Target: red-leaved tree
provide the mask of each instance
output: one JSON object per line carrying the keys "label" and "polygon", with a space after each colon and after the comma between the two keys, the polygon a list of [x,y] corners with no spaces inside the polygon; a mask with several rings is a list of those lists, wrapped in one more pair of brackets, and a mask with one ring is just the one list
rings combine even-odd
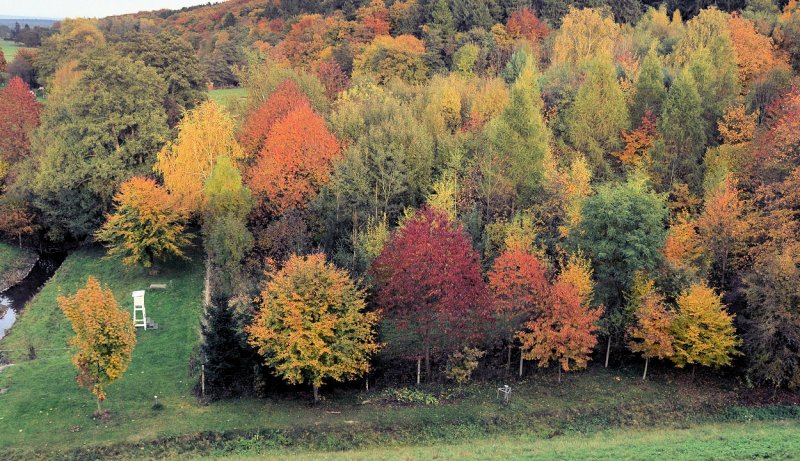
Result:
{"label": "red-leaved tree", "polygon": [[255,163],[249,172],[248,181],[253,192],[267,200],[267,204],[271,211],[279,214],[291,208],[303,208],[316,194],[320,187],[328,181],[333,163],[341,154],[341,145],[334,135],[330,133],[323,118],[314,112],[307,102],[300,102],[287,116],[274,124]]}
{"label": "red-leaved tree", "polygon": [[[488,274],[489,288],[493,298],[493,308],[498,330],[508,338],[508,357],[506,369],[510,371],[511,351],[515,336],[525,322],[539,315],[545,308],[544,302],[550,287],[546,275],[546,270],[536,256],[522,248],[516,248],[506,251],[496,258],[492,268]],[[522,372],[522,357],[520,357],[520,375]]]}
{"label": "red-leaved tree", "polygon": [[310,104],[307,98],[293,81],[287,79],[277,87],[267,100],[246,118],[239,131],[238,138],[241,147],[251,156],[255,156],[260,152],[274,125],[289,114],[291,110],[301,104]]}
{"label": "red-leaved tree", "polygon": [[40,107],[27,84],[18,77],[14,77],[4,89],[0,90],[0,154],[7,163],[14,163],[29,156],[30,152],[30,133],[39,123]]}
{"label": "red-leaved tree", "polygon": [[454,351],[480,336],[479,324],[489,321],[486,314],[487,296],[479,264],[479,256],[462,226],[451,221],[445,212],[426,207],[419,211],[398,229],[372,264],[371,272],[378,284],[377,304],[383,311],[391,337],[387,338],[388,348],[400,348],[403,356],[417,359],[419,380],[420,363],[424,359],[426,374],[430,377],[432,355]]}

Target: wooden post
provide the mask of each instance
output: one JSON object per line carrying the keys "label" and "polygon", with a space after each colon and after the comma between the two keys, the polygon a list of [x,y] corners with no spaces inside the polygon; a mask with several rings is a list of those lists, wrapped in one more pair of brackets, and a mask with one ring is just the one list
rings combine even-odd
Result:
{"label": "wooden post", "polygon": [[205,387],[205,365],[201,363],[201,395],[204,400],[206,396]]}

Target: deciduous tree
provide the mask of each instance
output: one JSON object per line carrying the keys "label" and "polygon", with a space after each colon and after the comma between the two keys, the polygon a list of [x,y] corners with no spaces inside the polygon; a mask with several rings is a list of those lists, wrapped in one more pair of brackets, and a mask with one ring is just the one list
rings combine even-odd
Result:
{"label": "deciduous tree", "polygon": [[277,87],[267,100],[246,118],[239,130],[238,137],[241,146],[249,156],[254,157],[261,151],[274,125],[285,117],[295,108],[299,105],[311,103],[292,80],[287,79]]}
{"label": "deciduous tree", "polygon": [[33,129],[39,124],[40,107],[30,89],[19,77],[14,77],[5,87],[0,90],[0,157],[9,164],[13,164],[29,157],[31,152],[31,136]]}
{"label": "deciduous tree", "polygon": [[740,200],[738,190],[734,181],[729,177],[714,190],[710,192],[704,203],[704,209],[697,222],[702,244],[711,256],[714,263],[715,272],[721,288],[725,287],[726,276],[730,270],[729,263],[730,256],[737,249],[737,245],[742,241],[747,225],[743,218],[744,210],[744,203]]}
{"label": "deciduous tree", "polygon": [[69,237],[84,238],[100,227],[104,213],[109,212],[120,184],[131,176],[147,174],[152,168],[156,153],[167,139],[168,129],[163,104],[165,92],[164,82],[154,70],[137,61],[121,56],[109,48],[99,47],[84,54],[78,63],[79,78],[65,80],[67,87],[55,90],[42,114],[41,124],[34,132],[32,143],[37,156],[34,178],[25,178],[35,206],[41,213],[41,220],[51,238],[56,240]]}
{"label": "deciduous tree", "polygon": [[202,224],[203,228],[204,243],[210,263],[217,270],[220,294],[224,296],[230,295],[235,284],[241,275],[241,261],[252,246],[253,238],[247,227],[247,218],[253,205],[250,191],[243,183],[240,171],[226,155],[217,158],[211,174],[204,185],[204,192],[206,200]]}
{"label": "deciduous tree", "polygon": [[718,367],[729,365],[733,356],[740,353],[736,350],[741,341],[736,337],[733,322],[733,315],[729,314],[719,295],[704,282],[694,284],[677,298],[678,312],[672,326],[673,344],[675,353],[671,358],[678,368],[683,368],[686,364]]}
{"label": "deciduous tree", "polygon": [[374,328],[378,321],[378,314],[365,311],[364,294],[349,277],[346,272],[326,262],[324,254],[318,253],[306,257],[294,256],[289,259],[284,268],[273,276],[261,294],[261,303],[252,324],[246,328],[250,342],[276,374],[291,384],[311,384],[317,402],[319,388],[326,380],[341,381],[361,376],[369,371],[369,359],[380,348],[375,338]]}
{"label": "deciduous tree", "polygon": [[274,125],[248,176],[248,182],[254,193],[268,199],[267,205],[278,214],[292,208],[303,208],[314,198],[321,187],[328,182],[334,161],[341,156],[341,146],[335,136],[328,131],[325,121],[311,109],[309,105],[301,103]]}
{"label": "deciduous tree", "polygon": [[227,113],[214,101],[208,101],[186,114],[177,127],[178,135],[176,140],[167,144],[158,154],[155,171],[162,175],[166,189],[175,196],[175,205],[191,214],[200,213],[205,203],[203,189],[206,181],[211,174],[217,158],[224,155],[235,161],[243,159],[245,154],[233,136],[233,122]]}
{"label": "deciduous tree", "polygon": [[610,352],[611,338],[622,334],[627,327],[622,310],[624,295],[630,289],[635,272],[642,270],[653,271],[659,263],[664,242],[667,213],[664,196],[651,191],[644,179],[634,177],[622,184],[600,186],[596,194],[586,199],[583,205],[581,223],[570,236],[573,244],[584,251],[591,261],[597,280],[598,301],[607,307],[603,324],[604,332],[608,338],[606,366]]}
{"label": "deciduous tree", "polygon": [[543,114],[543,102],[540,94],[533,57],[526,57],[525,63],[511,89],[509,102],[504,111],[487,125],[486,133],[491,143],[485,154],[487,158],[481,160],[484,164],[483,173],[487,182],[508,182],[516,193],[520,208],[528,206],[543,182],[544,165],[550,156],[550,132],[544,121]]}
{"label": "deciduous tree", "polygon": [[652,358],[665,359],[669,358],[674,354],[672,331],[674,316],[667,308],[663,297],[656,291],[654,281],[639,274],[634,283],[628,302],[628,310],[632,312],[635,322],[628,327],[628,347],[632,352],[641,354],[646,360],[643,376],[646,380],[649,361]]}
{"label": "deciduous tree", "polygon": [[191,243],[185,232],[185,216],[173,206],[173,198],[152,179],[144,177],[134,177],[122,184],[120,191],[114,198],[116,208],[114,212],[106,216],[106,223],[95,233],[96,239],[107,245],[109,257],[121,257],[124,265],[139,265],[148,268],[170,256],[185,257],[185,248]]}
{"label": "deciduous tree", "polygon": [[[508,358],[506,370],[510,370],[512,344],[517,333],[525,322],[542,314],[546,307],[545,300],[550,288],[549,282],[546,277],[546,268],[539,260],[535,254],[524,248],[507,248],[495,261],[488,275],[488,286],[493,298],[493,308],[497,325],[508,340]],[[520,363],[520,375],[522,372],[522,357]]]}
{"label": "deciduous tree", "polygon": [[411,83],[421,83],[427,76],[428,70],[423,58],[425,51],[425,46],[423,42],[411,35],[402,35],[397,37],[385,36],[379,36],[369,45],[364,50],[355,60],[353,71],[354,75],[372,75],[378,82],[383,83],[395,77]]}
{"label": "deciduous tree", "polygon": [[398,229],[372,264],[371,271],[378,284],[377,305],[383,309],[393,331],[401,332],[401,336],[388,338],[389,346],[399,348],[401,355],[425,360],[426,375],[430,378],[432,354],[457,350],[480,332],[481,320],[486,318],[487,297],[479,263],[479,258],[462,226],[450,221],[444,212],[426,208],[418,211]]}
{"label": "deciduous tree", "polygon": [[587,67],[585,79],[578,91],[566,117],[567,137],[572,145],[586,156],[595,174],[602,177],[610,177],[611,170],[605,155],[619,150],[621,146],[620,132],[630,127],[630,121],[626,101],[618,82],[610,54],[603,54],[594,58]]}
{"label": "deciduous tree", "polygon": [[107,398],[106,387],[123,375],[129,366],[136,341],[135,328],[128,312],[120,308],[111,289],[102,287],[97,279],[90,276],[85,287],[79,290],[71,297],[58,296],[58,305],[72,325],[75,335],[69,342],[77,350],[71,361],[78,369],[77,381],[80,386],[88,389],[97,397],[97,413],[101,414],[101,402]]}
{"label": "deciduous tree", "polygon": [[591,308],[582,301],[578,288],[563,280],[556,280],[550,289],[549,296],[545,297],[546,307],[541,315],[526,323],[524,330],[519,333],[518,337],[522,344],[523,354],[526,359],[537,360],[540,367],[547,367],[551,361],[556,363],[559,371],[559,383],[561,379],[561,371],[585,368],[590,359],[592,350],[597,343],[596,332],[598,328],[596,323],[602,314],[603,308]]}

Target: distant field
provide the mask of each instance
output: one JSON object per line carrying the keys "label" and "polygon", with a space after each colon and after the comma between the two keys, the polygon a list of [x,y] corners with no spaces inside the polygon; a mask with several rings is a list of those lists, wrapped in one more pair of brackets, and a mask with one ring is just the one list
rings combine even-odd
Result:
{"label": "distant field", "polygon": [[0,48],[3,51],[6,61],[10,63],[15,57],[17,52],[21,47],[13,42],[5,40],[0,40]]}
{"label": "distant field", "polygon": [[209,91],[209,97],[216,102],[224,107],[231,109],[236,101],[243,99],[247,97],[247,90],[243,88],[229,88],[225,89],[217,89]]}

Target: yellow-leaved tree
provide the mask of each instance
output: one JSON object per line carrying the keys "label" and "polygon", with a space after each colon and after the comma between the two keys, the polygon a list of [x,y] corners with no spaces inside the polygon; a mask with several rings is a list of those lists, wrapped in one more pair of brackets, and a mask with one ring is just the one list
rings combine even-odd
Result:
{"label": "yellow-leaved tree", "polygon": [[741,341],[736,337],[733,322],[733,315],[728,313],[726,307],[721,300],[721,296],[703,281],[692,285],[676,299],[679,311],[672,325],[672,334],[674,338],[674,354],[671,358],[677,367],[681,368],[688,364],[717,367],[729,365],[733,356],[739,354],[737,349]]}
{"label": "yellow-leaved tree", "polygon": [[205,202],[203,190],[205,182],[212,172],[216,159],[223,155],[234,161],[243,159],[246,155],[234,137],[234,123],[228,114],[214,101],[209,100],[186,114],[178,125],[178,136],[176,141],[167,144],[158,154],[154,170],[162,175],[166,187],[176,198],[175,204],[190,214],[196,214],[202,210]]}
{"label": "yellow-leaved tree", "polygon": [[319,389],[325,380],[341,381],[361,376],[369,371],[369,358],[379,349],[374,328],[378,321],[378,313],[365,311],[364,292],[355,285],[346,272],[327,262],[323,253],[306,256],[292,256],[281,270],[274,275],[261,294],[261,303],[253,321],[246,329],[250,342],[276,374],[291,384],[312,384],[315,403],[319,397]]}
{"label": "yellow-leaved tree", "polygon": [[185,257],[184,250],[191,242],[184,232],[185,226],[185,215],[173,207],[171,198],[167,191],[150,178],[134,177],[122,184],[120,191],[114,198],[116,209],[112,214],[106,216],[106,221],[95,235],[98,241],[106,243],[109,257],[120,256],[125,265],[140,265],[148,269],[154,263],[169,256]]}
{"label": "yellow-leaved tree", "polygon": [[647,371],[650,358],[656,358],[663,359],[671,357],[674,353],[672,332],[671,332],[674,316],[665,306],[664,299],[656,290],[654,281],[645,277],[642,273],[638,273],[634,280],[634,284],[628,299],[628,307],[636,321],[628,328],[629,348],[632,352],[639,353],[645,358],[643,381],[647,376]]}
{"label": "yellow-leaved tree", "polygon": [[106,399],[106,387],[122,376],[130,364],[136,340],[135,330],[130,314],[119,306],[110,288],[103,288],[97,279],[90,276],[85,287],[80,289],[71,297],[59,296],[57,301],[59,306],[71,324],[76,335],[69,342],[77,351],[72,357],[72,362],[78,369],[77,381],[80,386],[89,389],[97,398],[97,416],[102,415],[101,402]]}

